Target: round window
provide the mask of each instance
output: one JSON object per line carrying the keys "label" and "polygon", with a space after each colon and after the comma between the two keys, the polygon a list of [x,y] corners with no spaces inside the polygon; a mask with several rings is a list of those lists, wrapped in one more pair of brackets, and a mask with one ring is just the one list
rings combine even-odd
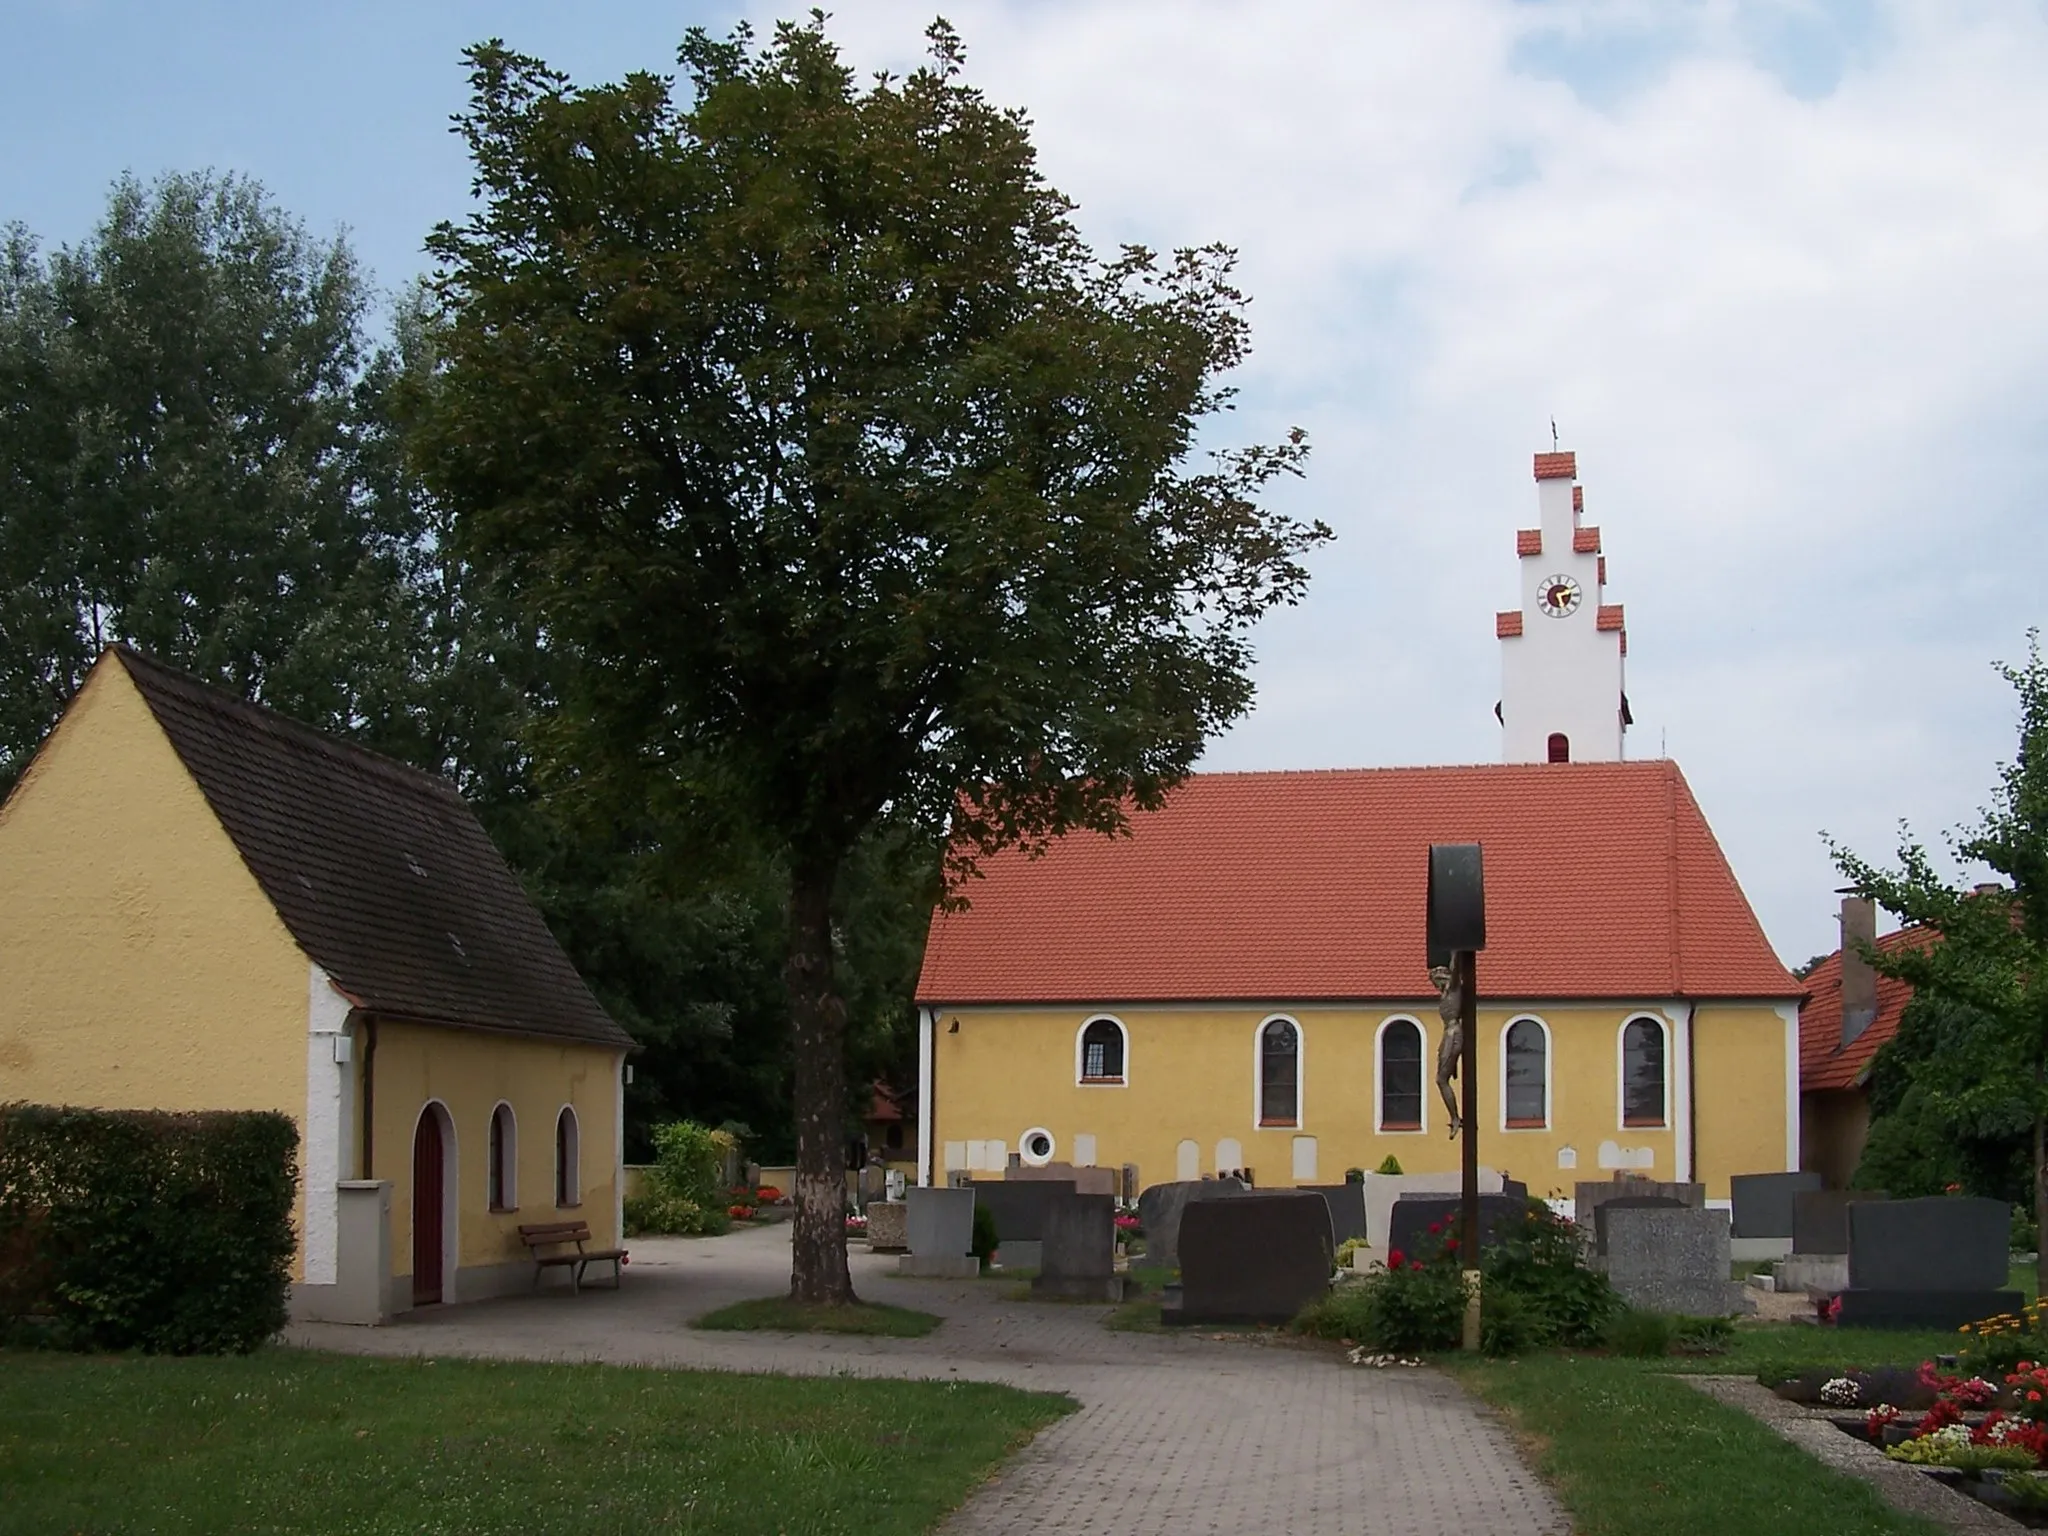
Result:
{"label": "round window", "polygon": [[1033,1166],[1043,1166],[1052,1160],[1055,1150],[1055,1143],[1051,1134],[1042,1128],[1034,1128],[1026,1131],[1020,1139],[1019,1148],[1022,1161]]}

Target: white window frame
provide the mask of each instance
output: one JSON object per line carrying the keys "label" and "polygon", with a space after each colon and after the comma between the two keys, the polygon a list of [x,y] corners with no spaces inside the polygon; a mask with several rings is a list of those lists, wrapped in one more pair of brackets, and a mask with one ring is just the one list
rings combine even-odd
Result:
{"label": "white window frame", "polygon": [[[1626,1016],[1617,1030],[1615,1062],[1617,1095],[1615,1107],[1617,1128],[1624,1131],[1670,1131],[1672,1127],[1673,1032],[1669,1021],[1650,1011],[1635,1011]],[[1657,1125],[1630,1125],[1627,1121],[1626,1039],[1627,1030],[1636,1022],[1648,1022],[1659,1030],[1663,1045],[1662,1087],[1663,1091],[1662,1118]]]}
{"label": "white window frame", "polygon": [[[1547,1020],[1533,1012],[1518,1012],[1510,1017],[1500,1028],[1498,1051],[1498,1097],[1500,1130],[1505,1134],[1548,1133],[1554,1121],[1554,1034]],[[1534,1023],[1539,1027],[1543,1040],[1543,1114],[1538,1125],[1509,1125],[1507,1110],[1508,1033],[1513,1027],[1524,1022]]]}
{"label": "white window frame", "polygon": [[[1253,1033],[1253,1090],[1252,1123],[1254,1129],[1300,1131],[1305,1129],[1306,1033],[1297,1015],[1276,1011],[1261,1018]],[[1263,1038],[1266,1027],[1275,1022],[1286,1022],[1294,1028],[1296,1043],[1296,1072],[1294,1117],[1291,1122],[1268,1122],[1263,1119]]]}
{"label": "white window frame", "polygon": [[[1128,1086],[1131,1073],[1131,1047],[1130,1030],[1123,1020],[1109,1013],[1096,1012],[1088,1015],[1077,1029],[1075,1037],[1075,1081],[1077,1086],[1092,1088],[1123,1088]],[[1099,1022],[1108,1022],[1116,1027],[1122,1039],[1122,1074],[1113,1078],[1090,1078],[1085,1075],[1085,1036],[1089,1027]]]}
{"label": "white window frame", "polygon": [[[518,1130],[516,1112],[508,1100],[500,1099],[494,1103],[487,1123],[484,1168],[486,1187],[486,1207],[488,1211],[508,1213],[519,1210],[518,1191]],[[490,1198],[490,1186],[493,1172],[491,1150],[494,1130],[500,1110],[505,1114],[505,1131],[502,1146],[502,1174],[499,1192],[500,1200],[494,1204]]]}
{"label": "white window frame", "polygon": [[[1373,1043],[1373,1062],[1372,1084],[1375,1135],[1426,1135],[1428,1131],[1431,1079],[1428,1065],[1430,1054],[1428,1027],[1422,1019],[1413,1014],[1397,1013],[1385,1017],[1376,1028]],[[1387,1127],[1384,1121],[1384,1067],[1383,1038],[1386,1031],[1397,1022],[1414,1025],[1420,1038],[1421,1056],[1420,1124],[1416,1127]]]}
{"label": "white window frame", "polygon": [[[1057,1158],[1057,1138],[1044,1126],[1031,1126],[1019,1135],[1018,1144],[1020,1161],[1027,1166],[1044,1167]],[[1047,1151],[1042,1155],[1031,1152],[1029,1144],[1032,1139],[1043,1135],[1047,1144]]]}
{"label": "white window frame", "polygon": [[[572,1104],[564,1103],[555,1117],[554,1134],[555,1195],[557,1209],[576,1209],[583,1204],[583,1184],[581,1174],[581,1134],[580,1117]],[[563,1141],[561,1129],[564,1115],[568,1120],[570,1132],[567,1177],[564,1177]],[[559,1198],[565,1191],[573,1197],[566,1205]]]}

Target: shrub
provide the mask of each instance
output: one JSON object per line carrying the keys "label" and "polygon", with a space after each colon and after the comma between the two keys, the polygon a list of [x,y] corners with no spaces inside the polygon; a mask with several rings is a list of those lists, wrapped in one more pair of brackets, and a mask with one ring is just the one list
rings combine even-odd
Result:
{"label": "shrub", "polygon": [[1390,1152],[1377,1167],[1376,1172],[1383,1175],[1391,1175],[1398,1176],[1403,1172],[1402,1167],[1397,1157]]}
{"label": "shrub", "polygon": [[654,1235],[715,1236],[730,1231],[731,1219],[726,1212],[702,1206],[694,1201],[678,1198],[661,1190],[626,1199],[624,1213],[628,1236]]}
{"label": "shrub", "polygon": [[1335,1264],[1340,1269],[1350,1267],[1351,1255],[1365,1249],[1369,1246],[1363,1237],[1347,1239],[1336,1249]]}
{"label": "shrub", "polygon": [[1675,1320],[1674,1331],[1675,1344],[1680,1352],[1695,1355],[1712,1355],[1726,1353],[1733,1343],[1734,1325],[1731,1318],[1704,1318],[1682,1317]]}
{"label": "shrub", "polygon": [[999,1236],[992,1209],[976,1201],[972,1220],[970,1252],[979,1260],[981,1268],[985,1271],[999,1247]]}
{"label": "shrub", "polygon": [[678,1120],[658,1126],[652,1135],[657,1157],[649,1179],[657,1192],[707,1208],[715,1205],[722,1181],[725,1146],[732,1138],[690,1120]]}
{"label": "shrub", "polygon": [[2016,1205],[2012,1207],[2009,1241],[2011,1251],[2022,1253],[2038,1251],[2039,1239],[2038,1228],[2031,1212],[2024,1206]]}
{"label": "shrub", "polygon": [[1316,1337],[1354,1341],[1399,1354],[1454,1348],[1460,1341],[1464,1308],[1462,1279],[1454,1263],[1410,1264],[1398,1252],[1389,1255],[1390,1266],[1398,1258],[1399,1266],[1372,1273],[1363,1282],[1343,1284],[1305,1309],[1292,1324],[1296,1330]]}
{"label": "shrub", "polygon": [[1615,1313],[1606,1326],[1604,1342],[1614,1354],[1640,1358],[1659,1358],[1670,1353],[1677,1331],[1672,1318],[1660,1313],[1627,1308]]}
{"label": "shrub", "polygon": [[49,1342],[70,1348],[182,1354],[248,1352],[276,1333],[286,1322],[297,1180],[297,1131],[289,1117],[273,1112],[165,1113],[10,1105],[0,1108],[0,1317],[17,1327],[23,1318]]}
{"label": "shrub", "polygon": [[1350,1167],[1344,1171],[1344,1183],[1349,1184],[1362,1184],[1365,1177],[1365,1171],[1358,1167]]}

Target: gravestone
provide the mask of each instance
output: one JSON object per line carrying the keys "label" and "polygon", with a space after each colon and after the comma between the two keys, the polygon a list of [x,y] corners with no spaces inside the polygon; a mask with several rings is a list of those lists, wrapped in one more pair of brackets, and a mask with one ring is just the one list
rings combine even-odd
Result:
{"label": "gravestone", "polygon": [[979,1274],[981,1266],[971,1251],[975,1196],[971,1189],[912,1187],[906,1191],[906,1227],[910,1252],[899,1259],[898,1272],[909,1277],[968,1278]]}
{"label": "gravestone", "polygon": [[1610,1212],[1619,1209],[1644,1209],[1648,1208],[1681,1209],[1687,1208],[1683,1201],[1670,1196],[1623,1196],[1601,1202],[1594,1210],[1595,1255],[1605,1255],[1608,1250],[1608,1236],[1610,1228]]}
{"label": "gravestone", "polygon": [[1602,1211],[1596,1219],[1606,1226],[1607,1252],[1597,1259],[1617,1293],[1632,1306],[1643,1310],[1699,1317],[1723,1317],[1751,1310],[1754,1305],[1730,1279],[1730,1232],[1725,1211],[1693,1207],[1631,1205]]}
{"label": "gravestone", "polygon": [[1885,1201],[1888,1197],[1884,1191],[1845,1190],[1822,1190],[1794,1193],[1793,1250],[1794,1255],[1846,1255],[1848,1251],[1848,1207],[1856,1202]]}
{"label": "gravestone", "polygon": [[1993,1199],[1937,1196],[1895,1201],[1862,1201],[1847,1205],[1849,1287],[1840,1293],[1838,1322],[1846,1326],[1948,1329],[2000,1313],[2018,1313],[2024,1301],[2019,1291],[2008,1289],[2010,1207]]}
{"label": "gravestone", "polygon": [[1073,1184],[1078,1193],[1115,1196],[1118,1179],[1118,1170],[1105,1167],[1086,1166],[1078,1167],[1070,1163],[1055,1162],[1037,1166],[1022,1165],[1014,1166],[1005,1171],[1004,1180],[1010,1182],[1029,1182],[1033,1181],[1066,1182]]}
{"label": "gravestone", "polygon": [[1735,1175],[1730,1180],[1732,1217],[1731,1236],[1736,1239],[1791,1239],[1794,1235],[1794,1202],[1797,1195],[1821,1191],[1823,1184],[1822,1174],[1812,1171]]}
{"label": "gravestone", "polygon": [[1161,1309],[1162,1322],[1172,1325],[1231,1322],[1285,1322],[1327,1291],[1332,1272],[1333,1246],[1328,1205],[1320,1196],[1300,1191],[1247,1193],[1235,1198],[1193,1200],[1184,1207],[1179,1230],[1180,1286],[1169,1287]]}
{"label": "gravestone", "polygon": [[1249,1192],[1236,1180],[1193,1180],[1154,1185],[1144,1190],[1139,1197],[1139,1218],[1144,1231],[1145,1251],[1143,1257],[1147,1266],[1173,1268],[1179,1265],[1178,1237],[1186,1206],[1192,1201],[1239,1197]]}
{"label": "gravestone", "polygon": [[1077,1194],[1050,1204],[1043,1213],[1040,1266],[1031,1284],[1033,1294],[1071,1300],[1121,1301],[1123,1292],[1122,1279],[1115,1271],[1115,1198],[1110,1194]]}
{"label": "gravestone", "polygon": [[1631,1177],[1618,1177],[1607,1181],[1578,1181],[1574,1187],[1574,1220],[1579,1226],[1590,1230],[1595,1228],[1597,1207],[1609,1199],[1632,1197],[1659,1197],[1676,1199],[1688,1207],[1703,1208],[1705,1204],[1704,1184],[1667,1182]]}
{"label": "gravestone", "polygon": [[1052,1203],[1078,1193],[1072,1179],[1021,1179],[1007,1176],[1004,1180],[976,1180],[971,1187],[976,1203],[987,1207],[994,1218],[998,1236],[999,1259],[1006,1269],[1035,1268],[1039,1264],[1045,1212]]}
{"label": "gravestone", "polygon": [[877,1201],[868,1206],[866,1235],[870,1251],[888,1253],[903,1253],[908,1247],[907,1207],[901,1202]]}
{"label": "gravestone", "polygon": [[1298,1188],[1321,1194],[1330,1209],[1334,1239],[1340,1245],[1346,1241],[1364,1238],[1366,1222],[1363,1185],[1356,1182],[1334,1185],[1303,1185]]}
{"label": "gravestone", "polygon": [[[1461,1172],[1392,1175],[1373,1173],[1364,1174],[1362,1185],[1366,1216],[1366,1241],[1374,1249],[1384,1253],[1388,1246],[1390,1217],[1393,1207],[1400,1198],[1410,1194],[1459,1194],[1462,1190]],[[1489,1167],[1480,1167],[1478,1188],[1482,1196],[1502,1193],[1503,1181],[1499,1171]]]}
{"label": "gravestone", "polygon": [[[1390,1213],[1388,1243],[1384,1253],[1401,1252],[1408,1257],[1432,1252],[1443,1239],[1459,1237],[1462,1224],[1462,1197],[1427,1194],[1409,1194],[1396,1201]],[[1527,1197],[1518,1199],[1504,1194],[1482,1194],[1479,1198],[1480,1243],[1482,1251],[1493,1245],[1499,1233],[1517,1230],[1528,1214]],[[1440,1224],[1441,1230],[1432,1234],[1428,1228]]]}

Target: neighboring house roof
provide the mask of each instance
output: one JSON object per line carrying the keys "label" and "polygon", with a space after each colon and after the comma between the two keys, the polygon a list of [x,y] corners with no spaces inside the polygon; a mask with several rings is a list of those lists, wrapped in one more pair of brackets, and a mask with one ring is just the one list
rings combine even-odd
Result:
{"label": "neighboring house roof", "polygon": [[[1874,1020],[1846,1047],[1840,1042],[1843,1019],[1841,956],[1839,949],[1822,961],[1804,979],[1809,994],[1800,1011],[1801,1057],[1800,1084],[1802,1091],[1851,1089],[1860,1086],[1877,1051],[1896,1035],[1902,1013],[1913,994],[1908,982],[1880,974],[1876,978],[1877,1011]],[[1906,928],[1877,938],[1880,953],[1927,945],[1931,940],[1928,929]]]}
{"label": "neighboring house roof", "polygon": [[461,795],[444,780],[318,733],[270,710],[242,701],[122,645],[115,654],[296,942],[358,1007],[413,1019],[626,1047],[633,1042],[594,999]]}
{"label": "neighboring house roof", "polygon": [[1158,812],[1133,814],[1130,838],[1072,833],[1036,859],[1011,851],[984,862],[985,879],[966,883],[967,910],[935,916],[916,995],[932,1004],[1209,1000],[1415,999],[1432,997],[1425,966],[1426,848],[1435,841],[1483,843],[1489,944],[1476,963],[1480,998],[1795,998],[1804,991],[1774,954],[1677,766],[1667,761],[1192,775]]}
{"label": "neighboring house roof", "polygon": [[889,1122],[906,1120],[914,1113],[914,1109],[906,1111],[905,1104],[908,1095],[902,1095],[884,1083],[878,1082],[873,1085],[870,1108],[866,1117],[868,1122]]}

